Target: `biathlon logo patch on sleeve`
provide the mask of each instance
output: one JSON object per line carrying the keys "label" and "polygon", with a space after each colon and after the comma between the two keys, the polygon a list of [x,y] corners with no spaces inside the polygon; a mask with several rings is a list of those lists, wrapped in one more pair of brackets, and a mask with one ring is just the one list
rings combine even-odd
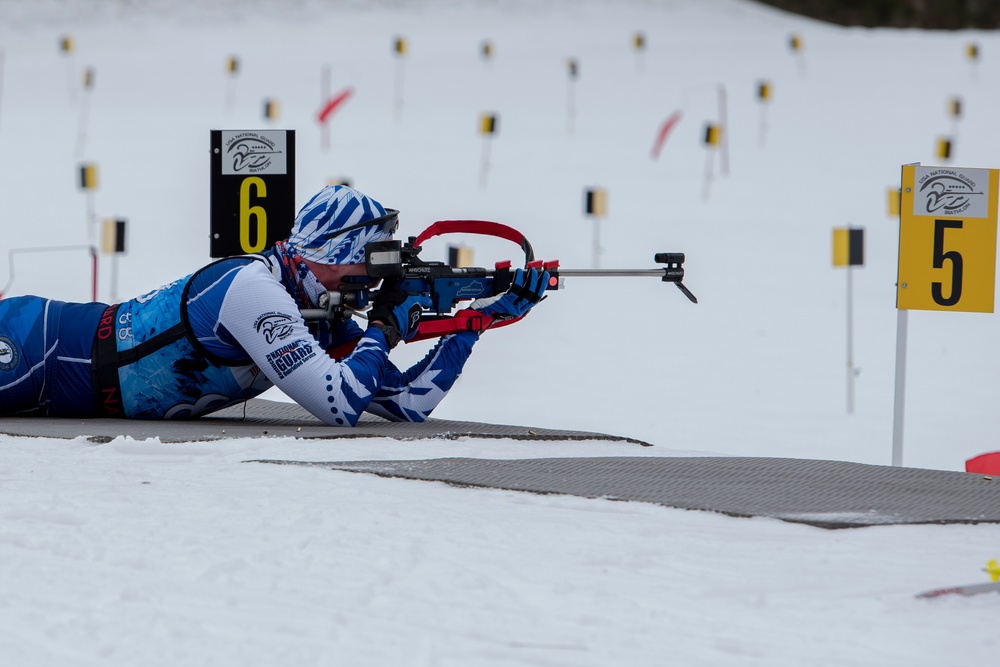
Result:
{"label": "biathlon logo patch on sleeve", "polygon": [[285,378],[302,365],[305,361],[317,355],[311,343],[305,339],[297,339],[269,353],[266,358],[280,379]]}
{"label": "biathlon logo patch on sleeve", "polygon": [[290,336],[293,332],[292,319],[289,315],[283,313],[273,312],[269,312],[258,317],[254,324],[256,331],[262,335],[268,344],[273,344],[275,340],[282,340]]}
{"label": "biathlon logo patch on sleeve", "polygon": [[0,335],[0,371],[11,371],[17,367],[19,360],[19,350],[13,341],[6,336]]}

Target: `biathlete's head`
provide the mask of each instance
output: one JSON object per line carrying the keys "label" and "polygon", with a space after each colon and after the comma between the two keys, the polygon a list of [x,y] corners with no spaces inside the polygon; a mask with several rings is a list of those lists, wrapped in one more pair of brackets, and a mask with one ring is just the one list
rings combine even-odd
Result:
{"label": "biathlete's head", "polygon": [[365,260],[365,245],[370,242],[390,240],[398,225],[398,211],[384,208],[379,202],[348,186],[336,185],[325,187],[310,200],[297,214],[288,244],[295,247],[300,257],[309,261],[322,264],[363,264]]}
{"label": "biathlete's head", "polygon": [[348,186],[335,185],[323,188],[298,212],[287,244],[293,247],[319,281],[328,289],[335,290],[343,283],[346,276],[365,276],[365,245],[370,242],[391,240],[398,225],[398,211],[384,208],[379,202]]}

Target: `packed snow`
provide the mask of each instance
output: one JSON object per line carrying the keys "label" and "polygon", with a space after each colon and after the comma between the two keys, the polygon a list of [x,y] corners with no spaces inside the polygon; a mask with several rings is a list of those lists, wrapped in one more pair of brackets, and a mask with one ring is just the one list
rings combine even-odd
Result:
{"label": "packed snow", "polygon": [[[128,253],[99,259],[98,301],[125,299],[188,273],[209,260],[209,132],[213,129],[295,129],[297,136],[297,202],[340,178],[401,212],[401,236],[414,235],[436,219],[474,218],[500,221],[524,231],[540,259],[559,259],[564,268],[653,268],[654,252],[684,252],[693,305],[673,286],[648,278],[570,278],[522,323],[484,335],[438,418],[606,432],[652,443],[569,442],[246,439],[176,444],[120,437],[110,442],[0,436],[0,661],[5,665],[894,665],[995,665],[1000,595],[915,599],[925,589],[989,581],[982,567],[1000,554],[1000,528],[992,525],[889,526],[833,531],[770,519],[744,519],[635,503],[479,489],[246,461],[717,455],[826,459],[885,465],[891,461],[896,337],[895,282],[899,226],[886,207],[903,163],[935,164],[938,137],[953,139],[952,165],[997,169],[1000,40],[995,33],[843,29],[741,0],[468,0],[355,1],[5,0],[0,3],[0,167],[4,297],[32,293],[78,302],[91,299],[90,253],[103,218],[128,218]],[[999,449],[1000,358],[996,315],[913,311],[909,318],[903,464],[959,472],[968,458]],[[865,227],[866,265],[852,270],[854,403],[848,412],[846,269],[831,266],[833,227]],[[477,265],[518,258],[517,246],[468,238]],[[354,93],[328,120],[328,148],[316,116],[326,100],[349,87]],[[584,191],[604,188],[609,210],[599,222],[583,214]],[[99,188],[87,194],[76,186],[80,163],[98,165]],[[711,150],[702,142],[706,122],[724,124],[724,144]],[[652,147],[663,122],[680,113],[656,158]],[[420,357],[427,343],[397,349],[398,364]],[[498,133],[480,135],[480,116],[497,115]],[[426,259],[444,259],[444,240],[428,243]],[[262,118],[263,100],[278,101],[278,119]],[[756,97],[762,80],[773,86],[770,102]],[[962,99],[961,118],[948,115],[952,98]]]}

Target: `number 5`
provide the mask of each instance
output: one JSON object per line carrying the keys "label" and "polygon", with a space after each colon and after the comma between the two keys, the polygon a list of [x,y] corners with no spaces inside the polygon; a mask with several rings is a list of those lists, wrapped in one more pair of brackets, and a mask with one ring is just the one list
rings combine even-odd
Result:
{"label": "number 5", "polygon": [[952,284],[951,293],[947,298],[942,294],[942,282],[933,282],[930,287],[933,300],[940,306],[955,306],[961,298],[962,286],[963,259],[960,253],[954,250],[944,252],[944,231],[950,228],[961,229],[963,225],[962,220],[949,220],[935,219],[933,250],[933,268],[938,269],[944,268],[944,260],[950,260],[952,271]]}

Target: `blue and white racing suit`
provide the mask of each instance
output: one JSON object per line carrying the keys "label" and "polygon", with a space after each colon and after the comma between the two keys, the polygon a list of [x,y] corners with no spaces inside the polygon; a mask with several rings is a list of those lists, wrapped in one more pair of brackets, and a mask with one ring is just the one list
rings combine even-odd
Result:
{"label": "blue and white racing suit", "polygon": [[[423,421],[441,401],[457,379],[478,336],[472,332],[446,336],[417,364],[403,373],[388,360],[389,348],[380,330],[363,330],[350,319],[330,330],[324,325],[308,327],[283,281],[273,256],[237,257],[217,261],[191,275],[131,300],[116,305],[67,303],[30,296],[0,300],[0,415],[31,413],[67,417],[99,416],[162,419],[196,417],[251,398],[275,385],[327,425],[354,425],[365,410],[395,421]],[[339,362],[327,356],[326,349],[360,338],[353,352]]]}

